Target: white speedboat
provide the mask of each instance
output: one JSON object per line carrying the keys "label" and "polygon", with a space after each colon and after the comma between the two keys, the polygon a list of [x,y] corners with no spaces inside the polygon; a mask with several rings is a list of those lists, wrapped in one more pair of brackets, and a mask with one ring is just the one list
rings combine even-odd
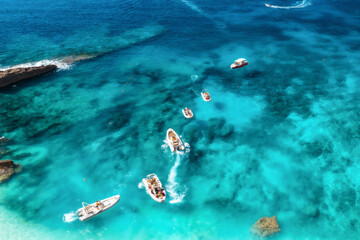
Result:
{"label": "white speedboat", "polygon": [[186,107],[185,109],[182,109],[183,114],[185,117],[186,118],[192,118],[193,117],[193,113],[192,110]]}
{"label": "white speedboat", "polygon": [[201,97],[202,95],[203,100],[208,102],[211,101],[211,98],[209,93],[206,89],[201,92]]}
{"label": "white speedboat", "polygon": [[116,195],[109,198],[99,201],[94,202],[96,203],[88,204],[84,202],[82,203],[83,207],[77,210],[76,213],[81,221],[84,221],[89,219],[107,210],[113,206],[119,201],[120,197],[120,195]]}
{"label": "white speedboat", "polygon": [[178,150],[185,150],[185,148],[182,142],[177,134],[173,129],[170,128],[167,130],[166,139],[170,148],[172,152],[174,152]]}
{"label": "white speedboat", "polygon": [[162,186],[162,184],[156,174],[152,174],[147,175],[147,177],[142,179],[142,181],[145,187],[147,192],[151,197],[154,200],[158,202],[164,202],[166,198],[166,194],[165,190]]}
{"label": "white speedboat", "polygon": [[248,65],[248,61],[244,58],[240,58],[234,61],[236,62],[230,65],[231,69],[235,69],[240,68],[244,66]]}

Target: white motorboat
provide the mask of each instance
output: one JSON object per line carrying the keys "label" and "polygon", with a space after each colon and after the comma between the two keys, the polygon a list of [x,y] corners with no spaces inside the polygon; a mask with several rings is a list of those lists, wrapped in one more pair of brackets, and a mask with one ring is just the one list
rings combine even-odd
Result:
{"label": "white motorboat", "polygon": [[166,139],[170,148],[172,152],[174,152],[178,150],[185,150],[185,148],[182,142],[177,134],[173,129],[170,128],[167,130]]}
{"label": "white motorboat", "polygon": [[142,181],[145,187],[146,191],[151,197],[154,200],[158,202],[164,202],[166,198],[166,194],[165,190],[162,185],[162,184],[156,174],[152,174],[147,175],[147,177],[142,179]]}
{"label": "white motorboat", "polygon": [[248,61],[244,58],[240,58],[234,61],[236,62],[230,65],[231,69],[235,69],[240,68],[244,66],[248,65]]}
{"label": "white motorboat", "polygon": [[89,219],[107,210],[113,206],[119,201],[120,197],[120,195],[116,195],[109,198],[99,201],[94,202],[96,203],[88,204],[84,202],[82,203],[83,207],[77,210],[76,213],[81,221],[84,221]]}
{"label": "white motorboat", "polygon": [[193,117],[193,113],[192,110],[186,107],[185,109],[182,109],[183,114],[185,117],[186,118],[192,118]]}
{"label": "white motorboat", "polygon": [[203,100],[208,102],[211,101],[211,98],[209,93],[206,89],[201,92],[201,97],[202,95]]}

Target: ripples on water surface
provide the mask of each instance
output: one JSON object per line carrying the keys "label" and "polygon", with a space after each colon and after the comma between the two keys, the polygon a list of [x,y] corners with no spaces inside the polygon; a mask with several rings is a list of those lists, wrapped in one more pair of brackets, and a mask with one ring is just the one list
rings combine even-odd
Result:
{"label": "ripples on water surface", "polygon": [[[2,159],[11,159],[23,165],[23,172],[0,186],[0,239],[131,239],[253,239],[249,227],[262,216],[278,216],[281,231],[273,239],[356,239],[359,235],[359,118],[359,33],[358,2],[304,1],[216,1],[208,2],[196,0],[146,1],[77,1],[73,2],[36,0],[31,2],[6,0],[0,10],[0,67],[60,58],[68,55],[95,54],[99,57],[72,64],[70,68],[0,90],[0,134],[15,140]],[[121,200],[114,208],[85,223],[74,221],[72,213],[81,206],[82,201],[91,202],[121,193]],[[154,172],[172,191],[165,204],[157,204],[137,185],[143,177]],[[176,130],[190,146],[190,151],[180,157],[163,147],[166,130],[171,127]],[[229,65],[238,57],[248,58],[249,65],[239,70],[230,70]],[[184,119],[180,110],[186,106],[193,110],[195,119]],[[199,93],[206,87],[212,95],[212,102],[203,102]],[[266,7],[265,3],[275,6],[307,6],[302,8],[286,9]]]}

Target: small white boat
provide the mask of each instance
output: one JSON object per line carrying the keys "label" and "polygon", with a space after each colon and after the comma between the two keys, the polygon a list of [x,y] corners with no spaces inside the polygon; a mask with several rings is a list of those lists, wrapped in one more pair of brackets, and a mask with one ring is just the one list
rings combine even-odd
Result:
{"label": "small white boat", "polygon": [[76,213],[81,221],[84,221],[89,219],[107,210],[113,206],[119,201],[120,197],[120,195],[116,195],[109,198],[99,201],[94,202],[96,203],[88,204],[84,202],[82,203],[83,207],[77,210]]}
{"label": "small white boat", "polygon": [[166,139],[172,152],[174,152],[178,150],[185,150],[185,148],[182,142],[177,134],[173,129],[170,128],[167,130]]}
{"label": "small white boat", "polygon": [[185,117],[186,118],[192,118],[193,117],[193,113],[192,110],[186,107],[185,109],[182,109],[183,114]]}
{"label": "small white boat", "polygon": [[142,181],[145,187],[146,191],[151,197],[154,200],[158,202],[164,202],[166,198],[166,194],[165,190],[162,186],[162,184],[156,174],[152,174],[147,175],[147,177],[142,179]]}
{"label": "small white boat", "polygon": [[209,93],[206,89],[201,92],[201,97],[202,95],[203,100],[208,102],[211,101],[211,98]]}
{"label": "small white boat", "polygon": [[235,69],[240,68],[244,66],[248,65],[248,61],[244,58],[240,58],[234,61],[236,62],[230,65],[231,69]]}

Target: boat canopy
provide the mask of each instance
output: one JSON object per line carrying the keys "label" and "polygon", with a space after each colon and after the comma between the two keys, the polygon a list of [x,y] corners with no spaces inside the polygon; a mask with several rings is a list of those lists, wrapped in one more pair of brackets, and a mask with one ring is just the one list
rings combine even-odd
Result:
{"label": "boat canopy", "polygon": [[245,58],[240,58],[234,61],[237,63],[243,63],[241,62],[245,61],[247,60]]}

